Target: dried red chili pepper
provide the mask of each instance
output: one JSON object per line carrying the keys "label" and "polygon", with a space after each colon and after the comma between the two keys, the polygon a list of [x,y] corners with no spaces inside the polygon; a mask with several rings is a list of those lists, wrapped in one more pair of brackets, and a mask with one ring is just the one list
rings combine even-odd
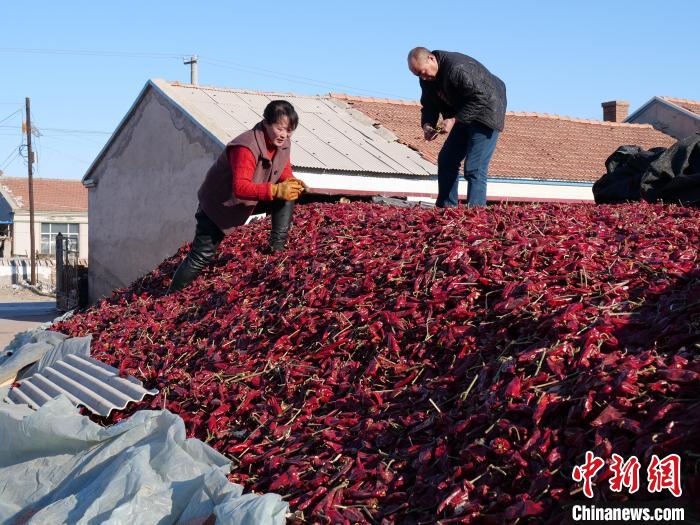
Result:
{"label": "dried red chili pepper", "polygon": [[275,256],[249,248],[266,242],[269,225],[265,220],[238,229],[225,239],[216,260],[189,288],[169,296],[161,295],[186,250],[182,250],[132,285],[54,328],[72,335],[93,334],[92,355],[161,389],[160,395],[112,415],[110,423],[139,408],[167,408],[182,415],[189,436],[199,437],[235,460],[231,478],[258,492],[278,490],[288,496],[292,510],[312,522],[500,522],[522,518],[552,522],[577,485],[566,477],[586,449],[608,458],[612,452],[647,458],[653,453],[697,452],[699,407],[688,403],[700,394],[700,360],[697,356],[697,319],[700,314],[700,270],[695,246],[700,245],[700,211],[681,207],[640,204],[613,206],[568,205],[494,206],[480,209],[406,210],[357,203],[299,206],[286,252]]}

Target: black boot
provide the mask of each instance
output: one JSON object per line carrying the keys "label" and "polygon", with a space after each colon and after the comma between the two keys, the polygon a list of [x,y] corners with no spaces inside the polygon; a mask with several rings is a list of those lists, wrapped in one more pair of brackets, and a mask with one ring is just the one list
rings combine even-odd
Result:
{"label": "black boot", "polygon": [[291,224],[295,201],[282,201],[276,204],[271,213],[271,221],[272,225],[269,242],[270,249],[273,253],[283,250],[285,246]]}
{"label": "black boot", "polygon": [[206,265],[212,260],[224,236],[223,232],[205,215],[203,211],[198,210],[194,217],[197,219],[196,232],[188,256],[179,266],[174,275],[167,294],[180,290],[192,282]]}

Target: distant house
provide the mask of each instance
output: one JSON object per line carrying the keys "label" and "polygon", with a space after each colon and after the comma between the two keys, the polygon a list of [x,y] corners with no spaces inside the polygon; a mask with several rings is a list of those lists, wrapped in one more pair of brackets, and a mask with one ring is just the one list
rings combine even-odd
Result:
{"label": "distant house", "polygon": [[[280,93],[265,93],[149,80],[82,180],[89,190],[90,238],[89,265],[89,288],[92,301],[132,282],[155,266],[193,236],[197,190],[210,166],[230,139],[259,123],[265,104],[280,97],[292,102],[300,116],[300,125],[293,136],[292,163],[295,171],[317,194],[362,196],[379,195],[434,200],[437,190],[435,163],[440,142],[424,143],[420,128],[417,102],[359,98],[345,95],[308,96]],[[650,126],[582,120],[527,113],[509,113],[492,165],[488,198],[493,201],[592,201],[591,184],[605,172],[604,161],[621,144],[638,144],[648,147],[669,145],[673,140]],[[466,184],[461,184],[460,197],[466,198]]]}
{"label": "distant house", "polygon": [[[49,179],[33,178],[35,216],[35,249],[38,254],[48,257],[55,253],[55,239],[59,232],[68,237],[70,241],[78,250],[80,259],[88,259],[88,199],[87,190],[79,180]],[[22,178],[0,177],[0,243],[2,250],[0,257],[30,257],[30,220],[28,179]]]}
{"label": "distant house", "polygon": [[[642,125],[617,122],[608,114],[608,120],[587,120],[555,115],[525,112],[507,112],[504,130],[500,137],[489,168],[488,199],[492,201],[593,201],[592,184],[605,173],[605,161],[619,146],[630,144],[648,148],[660,146],[667,147],[675,142],[672,137],[658,131],[648,124]],[[445,139],[441,137],[431,142],[425,142],[420,125],[420,103],[340,95],[330,95],[347,102],[349,106],[369,116],[398,136],[399,141],[420,152],[423,157],[434,163]],[[460,184],[460,195],[466,192],[466,184]]]}
{"label": "distant house", "polygon": [[650,124],[657,129],[680,140],[694,133],[700,132],[700,102],[690,100],[665,97],[653,97],[627,118],[624,122],[635,123],[645,123]]}

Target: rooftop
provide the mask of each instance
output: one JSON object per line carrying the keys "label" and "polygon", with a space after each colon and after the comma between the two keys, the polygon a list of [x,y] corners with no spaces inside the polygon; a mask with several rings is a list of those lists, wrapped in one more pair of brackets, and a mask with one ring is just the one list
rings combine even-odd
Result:
{"label": "rooftop", "polygon": [[[505,128],[499,140],[489,171],[490,178],[513,179],[530,179],[587,182],[595,182],[605,171],[605,161],[618,147],[629,144],[638,145],[644,148],[667,147],[675,143],[675,139],[656,130],[649,124],[633,124],[581,119],[549,114],[524,112],[507,112]],[[420,125],[420,104],[416,101],[396,100],[359,97],[342,94],[330,94],[332,98],[342,101],[374,119],[376,123],[387,128],[397,135],[400,141],[419,152],[426,159],[434,163],[446,136],[442,136],[431,142],[425,142]]]}
{"label": "rooftop", "polygon": [[[45,212],[87,212],[88,206],[88,191],[79,180],[33,178],[34,202],[36,211]],[[28,178],[0,177],[0,193],[4,196],[9,197],[10,205],[16,210],[29,210],[29,191]]]}
{"label": "rooftop", "polygon": [[150,81],[150,85],[170,99],[223,144],[252,127],[261,120],[264,108],[270,101],[281,98],[288,100],[295,108],[300,118],[300,124],[293,136],[292,162],[295,167],[332,171],[423,176],[430,176],[436,173],[435,167],[414,151],[400,145],[396,140],[374,127],[371,120],[354,118],[328,96],[306,96],[287,93],[272,93],[185,84],[155,79]]}

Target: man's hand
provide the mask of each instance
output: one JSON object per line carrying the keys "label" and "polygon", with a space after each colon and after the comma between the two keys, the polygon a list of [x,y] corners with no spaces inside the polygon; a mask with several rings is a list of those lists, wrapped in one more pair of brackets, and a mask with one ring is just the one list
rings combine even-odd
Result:
{"label": "man's hand", "polygon": [[423,127],[424,135],[424,139],[427,141],[431,141],[435,139],[439,133],[440,129],[436,129],[431,125],[426,123]]}
{"label": "man's hand", "polygon": [[302,181],[292,178],[276,184],[272,184],[272,194],[273,198],[287,201],[296,200],[304,190],[306,186]]}

